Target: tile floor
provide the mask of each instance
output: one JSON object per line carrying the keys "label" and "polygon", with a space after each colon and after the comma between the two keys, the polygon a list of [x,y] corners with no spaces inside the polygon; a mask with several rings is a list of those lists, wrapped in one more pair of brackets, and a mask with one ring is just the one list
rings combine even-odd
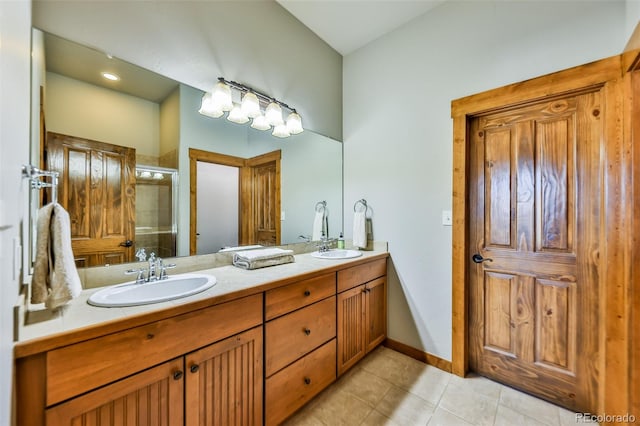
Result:
{"label": "tile floor", "polygon": [[453,426],[480,425],[511,426],[565,426],[578,424],[574,413],[513,389],[479,376],[461,378],[420,362],[393,350],[380,346],[330,387],[324,391],[286,422],[286,426],[346,425]]}

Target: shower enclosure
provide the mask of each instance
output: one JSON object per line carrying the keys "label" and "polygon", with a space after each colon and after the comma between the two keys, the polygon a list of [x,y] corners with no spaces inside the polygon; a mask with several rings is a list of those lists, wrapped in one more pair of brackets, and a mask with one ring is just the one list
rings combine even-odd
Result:
{"label": "shower enclosure", "polygon": [[152,251],[159,257],[172,257],[176,256],[177,222],[176,217],[177,205],[177,184],[178,174],[176,169],[137,165],[136,170],[136,233],[135,242],[136,252],[143,248],[148,256]]}

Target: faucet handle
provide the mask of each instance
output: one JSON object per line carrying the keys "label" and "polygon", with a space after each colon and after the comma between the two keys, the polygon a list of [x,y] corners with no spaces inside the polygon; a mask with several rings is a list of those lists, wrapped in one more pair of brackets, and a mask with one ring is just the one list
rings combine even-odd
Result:
{"label": "faucet handle", "polygon": [[159,263],[160,278],[161,280],[166,279],[168,279],[168,275],[166,271],[168,269],[172,269],[178,266],[174,263],[165,264],[161,259]]}
{"label": "faucet handle", "polygon": [[148,261],[151,262],[155,262],[156,260],[156,254],[153,252],[152,251],[149,255],[149,257]]}
{"label": "faucet handle", "polygon": [[145,270],[141,268],[139,269],[131,269],[124,271],[125,275],[128,275],[137,274],[136,280],[136,284],[140,284],[145,282],[145,274],[144,276]]}

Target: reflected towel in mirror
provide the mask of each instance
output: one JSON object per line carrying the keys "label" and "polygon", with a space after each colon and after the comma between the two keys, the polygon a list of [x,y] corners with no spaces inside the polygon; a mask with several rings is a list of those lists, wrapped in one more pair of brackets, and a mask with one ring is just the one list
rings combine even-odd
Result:
{"label": "reflected towel in mirror", "polygon": [[256,269],[271,266],[294,262],[295,260],[292,250],[288,250],[277,248],[268,248],[264,249],[260,249],[236,252],[233,254],[233,265],[245,269]]}
{"label": "reflected towel in mirror", "polygon": [[316,211],[315,214],[313,223],[312,236],[312,241],[318,241],[321,239],[322,235],[323,224],[324,216],[324,210],[320,210],[322,211]]}

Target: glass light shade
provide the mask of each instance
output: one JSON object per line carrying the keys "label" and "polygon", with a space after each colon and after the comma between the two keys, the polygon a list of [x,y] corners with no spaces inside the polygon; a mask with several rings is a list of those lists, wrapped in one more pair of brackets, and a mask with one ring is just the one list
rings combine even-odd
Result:
{"label": "glass light shade", "polygon": [[263,115],[260,115],[254,118],[253,118],[252,122],[251,127],[255,129],[264,131],[268,130],[272,127],[270,125],[266,119]]}
{"label": "glass light shade", "polygon": [[231,90],[229,86],[222,82],[218,82],[214,87],[212,94],[212,98],[213,104],[215,109],[225,111],[230,111],[233,107],[232,97],[231,94]]}
{"label": "glass light shade", "polygon": [[216,109],[214,105],[211,93],[205,93],[202,99],[201,107],[199,110],[200,114],[215,118],[219,118],[223,115],[223,111],[220,109]]}
{"label": "glass light shade", "polygon": [[248,92],[242,97],[241,107],[242,111],[247,117],[252,118],[257,117],[261,115],[260,106],[258,97],[252,92]]}
{"label": "glass light shade", "polygon": [[275,102],[271,102],[267,107],[265,111],[265,116],[269,124],[273,126],[278,126],[284,124],[281,107]]}
{"label": "glass light shade", "polygon": [[249,119],[242,111],[240,106],[234,106],[229,113],[227,120],[238,124],[242,124],[246,123],[250,120]]}
{"label": "glass light shade", "polygon": [[303,132],[303,128],[301,123],[301,119],[300,115],[295,112],[289,114],[286,122],[286,126],[289,133],[294,135]]}
{"label": "glass light shade", "polygon": [[275,126],[272,135],[281,138],[285,138],[290,136],[290,134],[288,130],[287,129],[286,125],[282,124]]}

